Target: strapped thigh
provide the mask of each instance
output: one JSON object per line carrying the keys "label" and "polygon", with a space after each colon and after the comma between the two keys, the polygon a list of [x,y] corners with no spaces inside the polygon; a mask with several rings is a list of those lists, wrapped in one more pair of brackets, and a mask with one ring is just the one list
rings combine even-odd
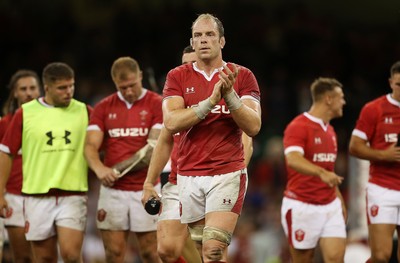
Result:
{"label": "strapped thigh", "polygon": [[232,235],[233,234],[225,230],[214,227],[209,226],[205,226],[203,232],[203,239],[202,241],[204,242],[211,239],[217,240],[226,244],[229,245],[231,241]]}

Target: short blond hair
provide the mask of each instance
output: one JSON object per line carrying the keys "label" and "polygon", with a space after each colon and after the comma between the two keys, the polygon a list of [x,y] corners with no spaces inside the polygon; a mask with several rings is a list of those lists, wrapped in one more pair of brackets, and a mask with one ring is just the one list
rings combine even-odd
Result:
{"label": "short blond hair", "polygon": [[140,72],[140,68],[138,62],[134,59],[130,57],[121,57],[117,59],[116,59],[113,64],[111,68],[111,76],[113,80],[126,80],[130,72],[131,73],[136,73]]}

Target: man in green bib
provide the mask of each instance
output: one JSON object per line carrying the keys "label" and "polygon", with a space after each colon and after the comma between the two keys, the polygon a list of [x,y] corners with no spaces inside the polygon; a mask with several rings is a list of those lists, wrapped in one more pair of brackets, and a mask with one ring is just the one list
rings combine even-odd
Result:
{"label": "man in green bib", "polygon": [[42,76],[44,86],[45,96],[24,104],[15,114],[0,145],[0,207],[1,211],[8,208],[3,189],[8,179],[13,158],[21,149],[23,162],[23,178],[22,193],[25,197],[24,201],[25,231],[27,240],[31,241],[34,257],[37,262],[57,262],[58,258],[57,242],[60,249],[60,253],[64,262],[82,262],[81,253],[87,214],[88,167],[83,155],[83,150],[89,113],[87,105],[83,103],[73,99],[75,81],[73,68],[64,63],[56,62],[48,64],[44,69]]}

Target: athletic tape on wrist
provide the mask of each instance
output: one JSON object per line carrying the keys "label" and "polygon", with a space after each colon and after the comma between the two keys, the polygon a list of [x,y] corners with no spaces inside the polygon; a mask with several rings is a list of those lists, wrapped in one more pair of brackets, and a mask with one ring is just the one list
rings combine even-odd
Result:
{"label": "athletic tape on wrist", "polygon": [[194,106],[193,109],[195,113],[199,118],[203,120],[208,114],[211,110],[212,110],[213,106],[211,103],[209,98],[208,98],[204,100],[199,102],[197,106]]}
{"label": "athletic tape on wrist", "polygon": [[225,103],[226,103],[229,110],[232,111],[239,109],[242,105],[242,102],[239,97],[235,90],[233,90],[233,91],[229,93],[224,96]]}

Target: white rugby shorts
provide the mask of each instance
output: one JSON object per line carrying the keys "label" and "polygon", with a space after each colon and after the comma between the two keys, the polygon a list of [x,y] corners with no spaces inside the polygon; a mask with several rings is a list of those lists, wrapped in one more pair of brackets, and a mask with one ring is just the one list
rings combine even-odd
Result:
{"label": "white rugby shorts", "polygon": [[[151,215],[146,212],[141,202],[142,192],[144,191],[124,191],[111,188],[101,185],[98,203],[97,214],[97,227],[102,230],[106,230],[125,231],[129,230],[133,232],[143,232],[156,231],[158,215]],[[155,189],[159,194],[161,190],[161,185],[160,183],[155,186]]]}
{"label": "white rugby shorts", "polygon": [[162,194],[161,200],[162,204],[161,211],[158,219],[159,221],[164,220],[180,220],[180,210],[179,195],[179,191],[178,186],[169,182],[167,182],[163,187],[161,192]]}
{"label": "white rugby shorts", "polygon": [[341,202],[339,198],[326,205],[316,205],[306,203],[285,197],[283,199],[281,210],[281,222],[285,233],[290,245],[296,249],[311,249],[316,247],[320,238],[346,238],[346,228],[342,210]]}
{"label": "white rugby shorts", "polygon": [[400,191],[388,189],[372,183],[368,183],[366,188],[367,200],[367,217],[368,223],[373,224],[389,224],[400,225]]}
{"label": "white rugby shorts", "polygon": [[247,169],[243,169],[234,172],[211,176],[183,176],[178,174],[179,199],[181,204],[181,223],[191,223],[196,222],[204,218],[206,213],[217,211],[230,211],[239,214],[241,213],[248,182],[247,177]]}
{"label": "white rugby shorts", "polygon": [[4,222],[5,226],[25,227],[25,221],[23,211],[24,196],[9,193],[5,193],[5,198],[8,204],[8,207],[12,209],[12,211],[11,216],[4,219]]}
{"label": "white rugby shorts", "polygon": [[56,235],[56,226],[59,226],[73,229],[81,231],[85,231],[87,216],[87,195],[72,195],[70,196],[45,196],[41,197],[29,196],[24,196],[24,209],[25,223],[26,239],[29,241],[36,241],[43,240]]}

